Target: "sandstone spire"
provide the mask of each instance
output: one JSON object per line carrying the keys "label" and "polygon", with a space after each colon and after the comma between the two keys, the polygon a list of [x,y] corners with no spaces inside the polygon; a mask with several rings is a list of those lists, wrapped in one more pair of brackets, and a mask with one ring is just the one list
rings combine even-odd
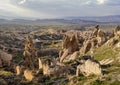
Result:
{"label": "sandstone spire", "polygon": [[27,36],[26,40],[24,53],[23,53],[26,65],[26,67],[27,67],[33,70],[34,69],[34,65],[35,59],[37,56],[37,51],[30,36]]}

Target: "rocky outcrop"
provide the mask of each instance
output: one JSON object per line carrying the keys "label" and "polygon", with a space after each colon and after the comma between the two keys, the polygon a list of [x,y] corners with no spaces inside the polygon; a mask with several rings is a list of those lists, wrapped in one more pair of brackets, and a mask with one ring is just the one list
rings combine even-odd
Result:
{"label": "rocky outcrop", "polygon": [[37,57],[37,51],[30,36],[29,35],[26,39],[25,48],[23,55],[24,55],[25,63],[27,64],[25,64],[27,68],[29,68],[33,70],[34,70],[34,64],[35,60]]}
{"label": "rocky outcrop", "polygon": [[111,64],[114,60],[115,59],[103,59],[105,60],[101,60],[100,63],[102,65],[107,65]]}
{"label": "rocky outcrop", "polygon": [[107,38],[105,32],[103,32],[100,28],[99,30],[99,25],[97,25],[97,27],[96,25],[93,33],[93,37],[97,37],[96,38],[98,42],[98,46],[99,46],[103,45],[106,41]]}
{"label": "rocky outcrop", "polygon": [[79,54],[79,51],[75,51],[74,53],[67,56],[63,61],[64,62],[74,61],[74,60],[78,58]]}
{"label": "rocky outcrop", "polygon": [[90,52],[91,47],[92,49],[92,44],[90,40],[88,40],[84,42],[83,45],[80,50],[80,54],[84,54],[83,55],[87,53],[89,50]]}
{"label": "rocky outcrop", "polygon": [[118,25],[114,30],[114,36],[120,36],[120,26]]}
{"label": "rocky outcrop", "polygon": [[10,66],[11,65],[11,61],[13,56],[12,55],[0,50],[0,63],[1,67],[4,66]]}
{"label": "rocky outcrop", "polygon": [[60,62],[64,62],[65,59],[66,61],[66,57],[68,59],[67,57],[69,56],[69,59],[70,61],[72,59],[73,60],[75,59],[71,58],[70,57],[74,57],[72,56],[71,55],[78,50],[78,40],[76,35],[75,34],[69,35],[66,34],[63,40],[62,45],[62,51],[60,51],[59,58],[60,58]]}
{"label": "rocky outcrop", "polygon": [[103,31],[99,29],[99,25],[95,26],[95,28],[92,34],[91,38],[89,38],[85,40],[84,41],[80,49],[80,54],[84,54],[83,55],[87,53],[88,51],[92,50],[96,47],[98,47],[102,45],[107,41],[107,37],[105,33]]}
{"label": "rocky outcrop", "polygon": [[29,81],[33,81],[31,80],[35,77],[34,76],[31,70],[26,69],[24,72],[24,77]]}
{"label": "rocky outcrop", "polygon": [[15,67],[16,75],[23,75],[24,71],[26,68],[25,67],[21,65],[18,65]]}
{"label": "rocky outcrop", "polygon": [[102,75],[102,70],[100,64],[94,60],[90,59],[86,59],[88,60],[85,60],[82,64],[77,66],[76,75],[77,76],[79,76],[79,74],[83,74],[85,76],[96,75],[100,75],[98,76]]}
{"label": "rocky outcrop", "polygon": [[66,75],[70,73],[70,69],[73,69],[71,68],[73,67],[60,65],[56,62],[57,61],[49,58],[47,59],[48,58],[44,59],[40,59],[39,57],[39,70],[40,68],[43,72],[43,75],[51,76],[55,76]]}
{"label": "rocky outcrop", "polygon": [[39,64],[39,70],[40,68],[43,72],[43,75],[48,75],[52,74],[52,70],[56,65],[56,60],[55,60],[51,58],[45,58],[41,59],[43,58],[38,58]]}
{"label": "rocky outcrop", "polygon": [[80,54],[84,55],[85,54],[89,51],[94,49],[97,45],[98,41],[96,38],[91,38],[93,39],[89,39],[85,41],[84,42],[81,48],[80,49]]}
{"label": "rocky outcrop", "polygon": [[92,34],[94,37],[97,37],[99,28],[99,25],[96,25]]}
{"label": "rocky outcrop", "polygon": [[16,75],[20,75],[21,74],[21,70],[20,66],[16,66]]}

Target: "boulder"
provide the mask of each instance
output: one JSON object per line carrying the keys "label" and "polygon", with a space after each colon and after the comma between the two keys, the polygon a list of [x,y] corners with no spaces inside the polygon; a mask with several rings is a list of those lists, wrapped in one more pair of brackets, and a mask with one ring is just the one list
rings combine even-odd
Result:
{"label": "boulder", "polygon": [[10,66],[11,62],[13,56],[12,55],[7,53],[3,51],[0,51],[0,60],[1,58],[3,65],[2,63],[3,67],[5,65],[6,66]]}
{"label": "boulder", "polygon": [[31,70],[26,69],[24,72],[24,78],[25,76],[26,80],[31,81],[33,81],[31,80],[35,77],[34,76]]}
{"label": "boulder", "polygon": [[113,61],[114,63],[114,59],[104,59],[100,61],[100,64],[103,65],[108,65],[112,63]]}
{"label": "boulder", "polygon": [[21,67],[20,66],[16,66],[16,75],[20,75],[21,73]]}
{"label": "boulder", "polygon": [[79,74],[83,74],[84,76],[97,75],[102,75],[102,71],[101,67],[99,63],[93,60],[89,59],[87,60],[82,64],[77,66],[76,75],[77,77]]}

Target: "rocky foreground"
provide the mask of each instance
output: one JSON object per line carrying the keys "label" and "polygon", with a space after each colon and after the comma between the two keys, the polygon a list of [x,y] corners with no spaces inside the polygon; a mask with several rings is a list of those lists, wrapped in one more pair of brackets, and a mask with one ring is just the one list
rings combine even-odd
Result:
{"label": "rocky foreground", "polygon": [[98,25],[94,27],[94,30],[88,31],[71,30],[67,31],[63,30],[53,30],[53,29],[38,31],[33,31],[29,33],[16,31],[17,32],[0,31],[0,85],[119,85],[120,83],[120,26],[117,26],[112,33],[107,33],[100,29],[99,25]]}

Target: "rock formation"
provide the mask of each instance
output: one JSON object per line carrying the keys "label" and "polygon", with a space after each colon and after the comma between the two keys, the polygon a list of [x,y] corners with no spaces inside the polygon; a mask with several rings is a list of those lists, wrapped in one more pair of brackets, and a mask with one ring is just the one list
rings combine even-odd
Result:
{"label": "rock formation", "polygon": [[68,55],[69,57],[69,58],[73,56],[69,56],[69,55],[75,53],[73,52],[77,51],[78,47],[78,42],[77,35],[76,37],[74,33],[73,35],[69,36],[71,35],[65,35],[65,36],[62,43],[62,50],[59,55],[60,61],[60,62],[64,62],[64,60],[65,60]]}
{"label": "rock formation", "polygon": [[56,65],[56,61],[54,59],[50,58],[43,59],[45,58],[41,59],[43,58],[38,58],[39,64],[39,70],[40,68],[43,72],[43,75],[48,75],[52,74],[52,70]]}
{"label": "rock formation", "polygon": [[99,25],[96,25],[92,34],[94,37],[97,37],[99,28]]}
{"label": "rock formation", "polygon": [[96,26],[95,27],[95,28],[93,32],[93,37],[97,38],[98,43],[98,47],[99,46],[103,45],[106,41],[106,35],[103,31],[99,29],[99,25],[98,25]]}
{"label": "rock formation", "polygon": [[114,30],[114,36],[120,36],[120,26],[118,25]]}
{"label": "rock formation", "polygon": [[87,53],[89,50],[90,52],[91,47],[92,49],[92,45],[90,41],[91,40],[86,40],[88,41],[84,41],[83,45],[80,50],[80,54],[84,54],[83,55]]}
{"label": "rock formation", "polygon": [[85,54],[89,51],[94,49],[97,45],[98,44],[98,40],[95,38],[91,38],[93,39],[89,39],[85,41],[84,42],[80,50],[80,54],[84,55]]}
{"label": "rock formation", "polygon": [[99,63],[91,59],[86,59],[88,60],[85,60],[82,64],[77,66],[76,75],[77,77],[79,74],[83,74],[84,76],[97,75],[102,75],[102,71],[101,67]]}
{"label": "rock formation", "polygon": [[0,62],[1,66],[10,66],[11,65],[12,55],[0,50],[0,58],[1,62],[0,60],[1,64]]}
{"label": "rock formation", "polygon": [[43,69],[43,63],[41,59],[39,57],[38,59],[39,65],[39,69]]}
{"label": "rock formation", "polygon": [[24,56],[25,61],[26,65],[25,63],[26,67],[27,67],[33,70],[34,70],[34,66],[35,60],[37,57],[37,51],[30,36],[29,36],[26,38],[25,49],[23,54]]}
{"label": "rock formation", "polygon": [[56,61],[50,58],[42,59],[39,58],[39,65],[40,67],[39,68],[43,71],[43,75],[51,76],[55,76],[66,75],[70,73],[70,69],[73,67],[67,66],[63,66],[56,63],[55,64]]}
{"label": "rock formation", "polygon": [[20,75],[21,74],[21,70],[20,66],[16,66],[16,75]]}
{"label": "rock formation", "polygon": [[33,81],[31,80],[35,77],[34,76],[31,70],[26,69],[24,72],[24,77],[29,81]]}
{"label": "rock formation", "polygon": [[101,30],[99,29],[99,25],[95,26],[95,28],[92,34],[91,38],[89,38],[85,40],[84,41],[82,46],[80,50],[80,54],[84,54],[83,55],[85,54],[92,49],[95,49],[93,48],[98,47],[104,44],[107,40],[106,34]]}
{"label": "rock formation", "polygon": [[15,69],[16,73],[16,75],[23,75],[24,71],[26,68],[25,67],[21,65],[17,65]]}
{"label": "rock formation", "polygon": [[98,46],[99,46],[103,45],[106,41],[106,36],[104,32],[100,30],[99,29],[97,37],[98,41]]}

